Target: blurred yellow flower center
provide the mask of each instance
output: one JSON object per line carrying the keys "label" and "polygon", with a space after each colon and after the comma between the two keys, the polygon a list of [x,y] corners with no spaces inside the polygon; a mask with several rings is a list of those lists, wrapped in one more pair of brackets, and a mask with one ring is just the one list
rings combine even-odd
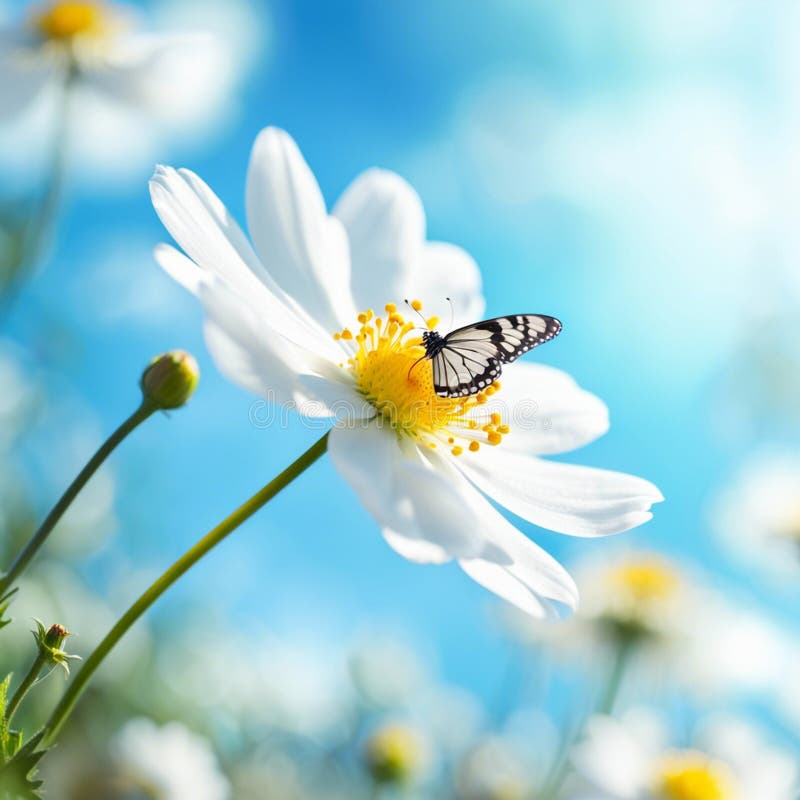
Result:
{"label": "blurred yellow flower center", "polygon": [[676,591],[680,582],[678,576],[674,570],[660,560],[654,559],[631,562],[617,567],[612,571],[611,579],[616,588],[624,593],[635,603],[650,603],[668,600]]}
{"label": "blurred yellow flower center", "polygon": [[690,752],[680,752],[669,755],[663,762],[657,782],[657,797],[661,800],[732,800],[735,796],[732,776],[724,765],[711,759],[702,753]]}
{"label": "blurred yellow flower center", "polygon": [[[486,404],[489,397],[501,388],[498,381],[470,397],[448,398],[439,397],[434,391],[431,362],[424,358],[425,352],[420,336],[413,333],[415,324],[404,319],[393,303],[385,305],[386,318],[376,317],[371,309],[358,315],[359,326],[354,334],[348,327],[333,336],[354,353],[342,366],[352,371],[358,391],[376,408],[378,413],[398,434],[413,437],[433,448],[441,444],[449,447],[452,454],[458,456],[466,450],[477,452],[482,444],[497,445],[509,431],[497,412],[486,414],[484,419],[478,420],[474,409]],[[439,321],[435,317],[426,321],[432,330]],[[422,304],[416,300],[411,305],[416,310],[421,312]]]}
{"label": "blurred yellow flower center", "polygon": [[99,32],[103,27],[105,19],[104,11],[99,3],[89,2],[59,2],[50,6],[35,17],[34,22],[36,28],[43,37],[50,40],[63,41],[69,40],[79,35]]}
{"label": "blurred yellow flower center", "polygon": [[386,725],[371,735],[366,742],[366,757],[367,765],[374,779],[381,783],[403,783],[412,778],[419,768],[423,759],[423,747],[420,739],[412,729],[398,725]]}
{"label": "blurred yellow flower center", "polygon": [[781,529],[781,534],[786,538],[800,541],[800,507],[794,509],[788,516],[786,523]]}

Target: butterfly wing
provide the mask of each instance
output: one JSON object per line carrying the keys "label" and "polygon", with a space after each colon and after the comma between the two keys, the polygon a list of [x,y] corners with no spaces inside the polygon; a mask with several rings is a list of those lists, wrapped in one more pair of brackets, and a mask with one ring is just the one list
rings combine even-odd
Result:
{"label": "butterfly wing", "polygon": [[555,337],[562,329],[560,321],[550,316],[526,314],[494,318],[457,329],[445,336],[441,348],[433,358],[433,381],[436,394],[443,397],[469,396],[482,390],[499,378],[502,364],[512,362],[525,352]]}

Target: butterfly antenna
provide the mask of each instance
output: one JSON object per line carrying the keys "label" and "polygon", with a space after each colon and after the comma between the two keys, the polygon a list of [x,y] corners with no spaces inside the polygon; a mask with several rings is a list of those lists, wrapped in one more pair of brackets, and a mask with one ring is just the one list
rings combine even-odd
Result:
{"label": "butterfly antenna", "polygon": [[450,306],[451,313],[451,317],[449,327],[450,330],[452,330],[454,322],[454,306],[453,302],[450,297],[445,297]]}

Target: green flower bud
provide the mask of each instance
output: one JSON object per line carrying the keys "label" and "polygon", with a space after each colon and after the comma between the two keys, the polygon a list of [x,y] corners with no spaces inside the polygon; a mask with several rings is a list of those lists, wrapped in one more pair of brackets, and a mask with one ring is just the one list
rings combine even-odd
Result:
{"label": "green flower bud", "polygon": [[44,666],[52,668],[59,666],[69,675],[69,660],[80,660],[80,656],[68,654],[62,647],[64,642],[71,634],[63,625],[55,624],[46,629],[41,620],[35,619],[37,630],[33,634],[39,648],[39,652],[44,662]]}
{"label": "green flower bud", "polygon": [[145,398],[161,409],[167,410],[179,408],[187,402],[196,389],[199,379],[199,368],[193,356],[182,350],[174,350],[154,358],[144,372],[141,379],[141,388]]}
{"label": "green flower bud", "polygon": [[401,784],[409,782],[421,770],[424,754],[424,747],[420,738],[410,727],[394,724],[383,726],[371,734],[366,743],[364,755],[366,765],[373,779],[378,783]]}

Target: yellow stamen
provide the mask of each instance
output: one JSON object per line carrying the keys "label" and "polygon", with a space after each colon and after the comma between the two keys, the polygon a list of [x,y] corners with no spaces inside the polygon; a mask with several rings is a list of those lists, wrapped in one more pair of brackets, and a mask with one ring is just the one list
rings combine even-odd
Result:
{"label": "yellow stamen", "polygon": [[99,2],[56,2],[37,14],[33,19],[34,26],[40,35],[47,39],[62,42],[84,34],[100,33],[106,24],[106,15],[102,6]]}
{"label": "yellow stamen", "polygon": [[427,327],[432,330],[438,326],[439,322],[439,317],[435,316],[431,316],[426,322]]}
{"label": "yellow stamen", "polygon": [[[352,373],[357,390],[372,404],[383,419],[401,436],[409,436],[433,448],[440,442],[449,446],[451,455],[458,456],[468,450],[472,453],[479,452],[481,443],[498,445],[509,428],[501,424],[501,415],[495,411],[490,417],[493,424],[479,429],[479,423],[471,416],[477,407],[486,403],[492,386],[474,395],[455,398],[440,397],[434,392],[431,362],[425,358],[425,349],[413,323],[405,320],[392,302],[384,306],[388,317],[385,321],[375,318],[372,309],[358,314],[359,331],[355,336],[349,327],[334,334],[336,341],[355,342],[348,349],[347,369]],[[417,311],[423,307],[419,299],[408,304]],[[427,324],[433,326],[439,321],[432,317]]]}

